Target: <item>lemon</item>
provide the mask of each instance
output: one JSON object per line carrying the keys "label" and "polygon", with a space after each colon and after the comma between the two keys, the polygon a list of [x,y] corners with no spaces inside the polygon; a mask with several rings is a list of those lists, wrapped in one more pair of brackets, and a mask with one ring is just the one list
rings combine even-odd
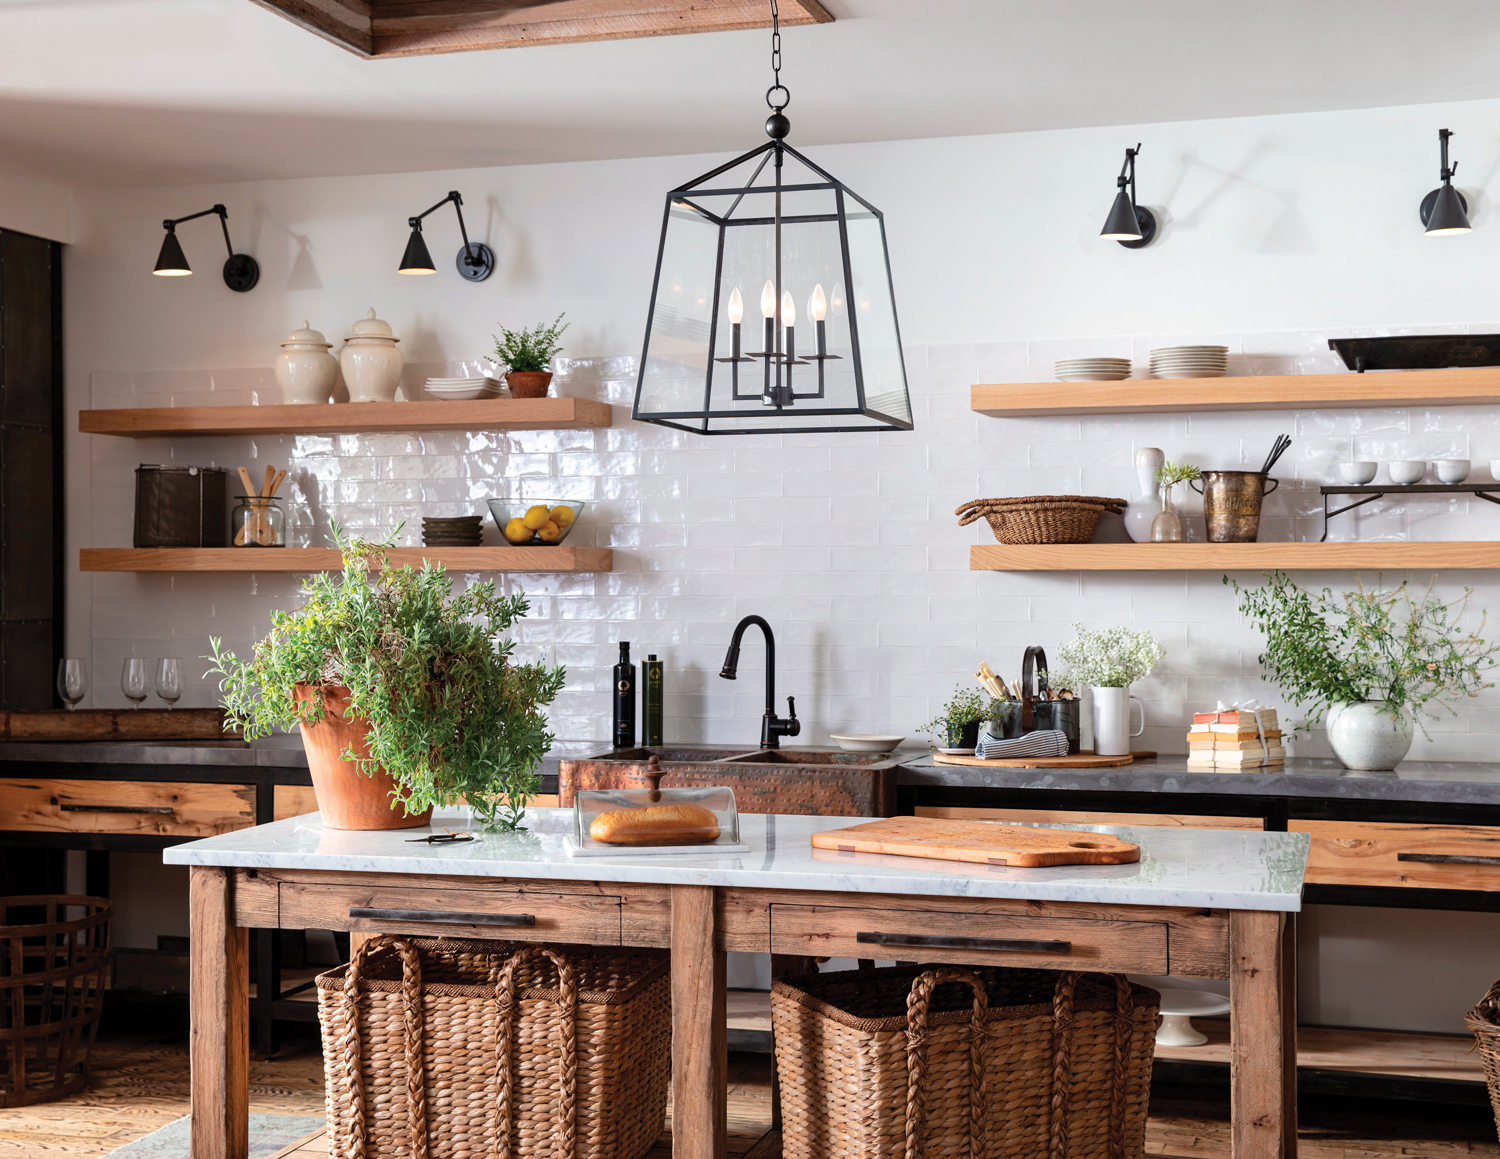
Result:
{"label": "lemon", "polygon": [[533,534],[532,530],[526,526],[522,518],[517,517],[509,520],[504,529],[504,534],[508,541],[514,544],[520,544],[529,541]]}
{"label": "lemon", "polygon": [[529,508],[522,518],[525,527],[533,531],[539,530],[550,518],[550,510],[544,505],[536,505]]}
{"label": "lemon", "polygon": [[549,521],[540,528],[537,532],[538,537],[544,542],[550,543],[555,541],[561,536],[561,530],[555,522]]}
{"label": "lemon", "polygon": [[552,508],[550,515],[551,520],[560,529],[565,529],[572,525],[575,519],[573,509],[565,505],[559,505]]}

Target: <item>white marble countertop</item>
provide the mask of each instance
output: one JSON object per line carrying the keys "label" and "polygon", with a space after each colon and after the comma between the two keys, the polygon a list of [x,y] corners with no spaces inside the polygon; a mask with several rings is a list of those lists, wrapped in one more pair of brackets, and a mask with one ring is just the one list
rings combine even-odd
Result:
{"label": "white marble countertop", "polygon": [[[1140,828],[1120,826],[1057,826],[1116,834],[1141,846],[1141,860],[1136,864],[1027,869],[817,850],[809,844],[812,833],[860,823],[862,819],[747,814],[740,817],[741,839],[752,852],[721,856],[668,856],[575,860],[566,854],[563,837],[571,829],[572,810],[537,808],[527,810],[528,832],[478,835],[474,842],[443,846],[411,842],[428,829],[370,832],[323,830],[319,814],[310,814],[170,847],[163,853],[165,863],[255,868],[704,885],[847,892],[865,892],[1298,912],[1309,841],[1307,834],[1230,830]],[[464,829],[467,823],[463,813],[434,814],[433,829]]]}

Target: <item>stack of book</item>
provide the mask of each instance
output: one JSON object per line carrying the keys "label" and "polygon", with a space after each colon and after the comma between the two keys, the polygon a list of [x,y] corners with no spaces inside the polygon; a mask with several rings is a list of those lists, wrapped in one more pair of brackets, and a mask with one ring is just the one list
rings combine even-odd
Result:
{"label": "stack of book", "polygon": [[1219,711],[1196,713],[1188,734],[1188,767],[1198,769],[1235,769],[1284,765],[1285,751],[1275,709]]}

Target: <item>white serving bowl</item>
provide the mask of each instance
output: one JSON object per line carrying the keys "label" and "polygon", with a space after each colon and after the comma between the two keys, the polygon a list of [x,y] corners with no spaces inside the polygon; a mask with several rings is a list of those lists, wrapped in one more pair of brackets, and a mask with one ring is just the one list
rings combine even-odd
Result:
{"label": "white serving bowl", "polygon": [[1370,483],[1374,478],[1378,469],[1378,463],[1371,461],[1352,461],[1339,464],[1339,471],[1345,483],[1349,485],[1364,485]]}
{"label": "white serving bowl", "polygon": [[885,753],[894,750],[906,737],[898,735],[857,734],[830,734],[830,738],[844,751],[860,753]]}
{"label": "white serving bowl", "polygon": [[1445,459],[1434,462],[1434,471],[1440,482],[1447,484],[1456,484],[1464,482],[1470,474],[1472,461],[1464,459]]}
{"label": "white serving bowl", "polygon": [[1392,482],[1399,485],[1412,485],[1420,482],[1426,473],[1426,461],[1393,461],[1388,464],[1388,469]]}

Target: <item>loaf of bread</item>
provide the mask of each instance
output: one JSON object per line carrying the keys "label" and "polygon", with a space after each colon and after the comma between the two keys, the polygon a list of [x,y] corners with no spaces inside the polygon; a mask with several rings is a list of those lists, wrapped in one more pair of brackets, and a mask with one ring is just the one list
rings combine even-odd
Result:
{"label": "loaf of bread", "polygon": [[620,845],[685,845],[713,842],[721,835],[716,816],[709,810],[693,804],[674,804],[611,811],[596,816],[590,826],[590,838],[600,843]]}

